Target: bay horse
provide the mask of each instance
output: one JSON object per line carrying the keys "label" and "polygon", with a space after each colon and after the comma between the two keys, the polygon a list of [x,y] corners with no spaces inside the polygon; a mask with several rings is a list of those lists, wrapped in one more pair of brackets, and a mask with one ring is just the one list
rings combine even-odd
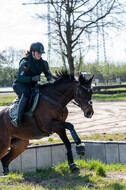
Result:
{"label": "bay horse", "polygon": [[[71,148],[71,144],[68,138],[66,133],[66,129],[70,131],[74,141],[75,141],[77,148],[78,146],[77,153],[80,154],[84,154],[84,148],[81,143],[81,141],[76,132],[73,125],[66,121],[68,114],[67,104],[74,99],[76,104],[78,104],[84,113],[84,117],[91,118],[94,112],[93,110],[91,98],[92,96],[92,92],[91,85],[93,77],[86,79],[81,73],[77,79],[72,75],[67,72],[69,71],[62,71],[57,73],[55,77],[55,81],[53,83],[49,83],[39,86],[39,99],[36,107],[33,113],[34,117],[36,120],[40,132],[48,136],[54,133],[57,133],[65,145],[67,152],[67,156],[69,167],[72,172],[79,171],[79,167],[77,165],[74,161]],[[33,124],[27,115],[23,115],[22,122],[21,126],[15,127],[10,123],[11,119],[9,113],[10,106],[9,106],[0,111],[0,158],[3,168],[3,173],[6,174],[9,172],[9,166],[10,162],[20,155],[26,148],[29,144],[29,140],[35,139],[36,134],[36,130]],[[42,138],[41,134],[39,137]],[[8,153],[8,148],[10,149]]]}

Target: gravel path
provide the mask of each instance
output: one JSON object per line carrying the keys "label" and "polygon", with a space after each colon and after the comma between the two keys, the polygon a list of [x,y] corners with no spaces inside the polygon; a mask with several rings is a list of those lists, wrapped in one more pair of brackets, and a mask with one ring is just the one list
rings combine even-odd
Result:
{"label": "gravel path", "polygon": [[93,109],[94,107],[94,114],[91,119],[86,118],[83,116],[83,112],[78,108],[72,105],[69,105],[69,110],[70,112],[68,117],[67,120],[74,124],[76,130],[81,134],[85,134],[104,133],[122,132],[126,132],[126,102],[94,102]]}

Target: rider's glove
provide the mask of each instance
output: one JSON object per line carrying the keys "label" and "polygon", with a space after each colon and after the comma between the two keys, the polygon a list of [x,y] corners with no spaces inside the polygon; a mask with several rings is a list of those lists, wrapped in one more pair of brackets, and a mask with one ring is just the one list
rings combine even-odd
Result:
{"label": "rider's glove", "polygon": [[40,81],[40,75],[35,75],[37,76],[32,77],[32,81]]}
{"label": "rider's glove", "polygon": [[52,78],[52,79],[47,82],[51,83],[54,83],[55,80]]}

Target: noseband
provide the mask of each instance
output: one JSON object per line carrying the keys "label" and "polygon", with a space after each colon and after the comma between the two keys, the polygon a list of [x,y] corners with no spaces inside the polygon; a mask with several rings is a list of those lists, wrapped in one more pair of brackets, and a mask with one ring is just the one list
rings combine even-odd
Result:
{"label": "noseband", "polygon": [[[83,88],[87,90],[89,93],[91,90],[91,88],[87,88],[79,84],[76,89],[75,94],[75,96],[77,100],[78,104],[74,102],[73,103],[80,107],[84,112],[85,112],[87,108],[93,104],[92,100],[89,100],[82,98],[79,97],[79,87]],[[87,106],[84,107],[86,108],[82,108],[81,104],[81,100],[82,101],[87,103]]]}

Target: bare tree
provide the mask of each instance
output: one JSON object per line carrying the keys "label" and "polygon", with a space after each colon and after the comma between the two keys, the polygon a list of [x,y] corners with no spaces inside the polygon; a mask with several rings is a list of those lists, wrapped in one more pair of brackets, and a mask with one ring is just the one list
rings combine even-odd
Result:
{"label": "bare tree", "polygon": [[[123,20],[125,12],[125,8],[126,4],[124,0],[93,0],[95,1],[89,0],[40,0],[36,2],[38,3],[37,4],[49,3],[51,6],[50,18],[51,24],[51,31],[50,35],[57,41],[57,44],[61,46],[62,43],[62,48],[58,49],[62,49],[62,53],[66,58],[68,62],[70,73],[74,73],[74,57],[76,53],[79,49],[79,41],[82,40],[84,43],[84,39],[82,39],[83,34],[90,36],[88,35],[94,34],[94,30],[96,33],[96,28],[107,27],[105,28],[111,27],[111,28],[115,27],[117,28],[122,27],[125,21],[125,19]],[[43,18],[43,15],[38,15],[39,18]],[[36,4],[37,3],[33,1],[33,3],[35,3]]]}

